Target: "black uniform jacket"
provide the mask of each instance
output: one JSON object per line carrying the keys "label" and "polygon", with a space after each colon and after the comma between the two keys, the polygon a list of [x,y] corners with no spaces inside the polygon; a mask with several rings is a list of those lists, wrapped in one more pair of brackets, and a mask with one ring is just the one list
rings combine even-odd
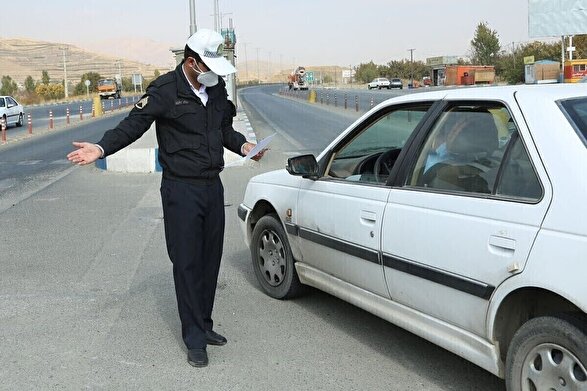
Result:
{"label": "black uniform jacket", "polygon": [[198,182],[202,180],[216,177],[223,168],[223,146],[241,156],[241,147],[246,141],[245,137],[232,128],[232,118],[235,114],[234,105],[228,100],[224,81],[220,77],[217,86],[205,88],[209,98],[205,107],[190,88],[180,64],[175,70],[159,77],[149,85],[145,94],[125,119],[120,122],[116,128],[107,131],[98,143],[104,150],[106,156],[114,153],[132,143],[144,134],[155,120],[157,138],[159,146],[159,161],[163,169],[163,177],[186,182]]}

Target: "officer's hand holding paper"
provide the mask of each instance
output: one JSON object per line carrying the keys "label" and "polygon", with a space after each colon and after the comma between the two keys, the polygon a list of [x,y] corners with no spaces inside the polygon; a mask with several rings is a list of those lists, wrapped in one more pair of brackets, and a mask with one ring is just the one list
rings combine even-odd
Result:
{"label": "officer's hand holding paper", "polygon": [[238,166],[242,166],[247,160],[258,160],[262,157],[264,152],[268,149],[267,147],[270,143],[272,139],[275,135],[275,132],[269,136],[259,141],[246,155],[246,156],[234,162],[225,165],[224,167]]}

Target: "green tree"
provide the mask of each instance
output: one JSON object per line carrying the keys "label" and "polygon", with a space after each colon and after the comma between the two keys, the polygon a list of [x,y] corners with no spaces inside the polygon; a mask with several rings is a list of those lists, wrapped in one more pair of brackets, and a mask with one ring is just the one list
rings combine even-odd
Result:
{"label": "green tree", "polygon": [[50,83],[50,78],[47,70],[43,70],[42,72],[42,76],[41,80],[42,84],[47,85]]}
{"label": "green tree", "polygon": [[369,82],[375,78],[380,76],[378,66],[371,61],[366,64],[361,63],[356,67],[355,80],[359,82],[365,83]]}
{"label": "green tree", "polygon": [[85,81],[88,80],[90,81],[89,91],[90,93],[97,92],[98,81],[102,78],[100,74],[96,72],[89,72],[82,75],[79,83],[77,83],[74,89],[74,95],[85,95],[87,90],[86,89]]}
{"label": "green tree", "polygon": [[14,95],[16,91],[17,93],[18,87],[15,81],[9,76],[2,76],[1,83],[0,94],[3,95]]}
{"label": "green tree", "polygon": [[35,83],[32,77],[32,76],[29,75],[25,80],[25,82],[24,84],[26,92],[31,93],[33,93],[35,89]]}
{"label": "green tree", "polygon": [[154,72],[154,77],[155,79],[159,77],[160,75],[160,71],[156,69]]}
{"label": "green tree", "polygon": [[480,22],[476,29],[474,37],[471,41],[473,63],[480,65],[495,65],[500,49],[500,45],[498,35],[496,31],[489,28],[487,22]]}

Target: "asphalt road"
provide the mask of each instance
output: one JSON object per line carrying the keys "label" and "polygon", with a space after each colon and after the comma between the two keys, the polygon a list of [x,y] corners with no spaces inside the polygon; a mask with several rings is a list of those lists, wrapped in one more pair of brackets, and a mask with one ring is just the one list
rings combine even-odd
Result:
{"label": "asphalt road", "polygon": [[[209,347],[210,366],[199,370],[189,366],[181,339],[169,259],[166,254],[159,196],[160,174],[123,174],[102,171],[94,167],[74,167],[56,163],[57,170],[19,171],[18,162],[42,160],[29,166],[48,166],[63,159],[71,140],[82,136],[93,138],[109,127],[105,119],[90,130],[84,124],[75,135],[73,129],[63,130],[63,137],[53,134],[16,143],[9,148],[0,147],[0,171],[8,181],[15,180],[17,184],[0,192],[0,233],[0,389],[97,390],[407,390],[504,390],[503,382],[483,370],[446,351],[345,302],[313,289],[303,297],[292,301],[273,300],[262,293],[252,271],[249,252],[244,243],[236,211],[250,176],[284,166],[286,158],[294,154],[319,151],[360,114],[305,103],[274,94],[275,86],[241,90],[242,104],[258,137],[278,133],[262,162],[224,170],[222,177],[225,187],[227,225],[223,261],[220,273],[214,317],[216,330],[227,336],[229,343],[222,347]],[[28,183],[26,196],[20,195],[20,183]]]}

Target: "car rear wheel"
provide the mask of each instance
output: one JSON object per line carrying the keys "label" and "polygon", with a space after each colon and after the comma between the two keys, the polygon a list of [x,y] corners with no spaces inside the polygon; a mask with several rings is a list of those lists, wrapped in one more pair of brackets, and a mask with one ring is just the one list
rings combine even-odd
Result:
{"label": "car rear wheel", "polygon": [[251,246],[251,252],[253,267],[256,277],[262,288],[269,296],[279,299],[285,299],[294,297],[300,294],[302,290],[302,285],[299,280],[294,265],[294,261],[290,246],[285,232],[282,225],[275,214],[272,214],[261,217],[255,226],[252,237]]}
{"label": "car rear wheel", "polygon": [[580,319],[569,315],[559,317],[546,316],[532,319],[525,323],[516,333],[513,338],[507,355],[506,366],[506,383],[508,391],[565,390],[587,390],[587,326],[584,318]]}
{"label": "car rear wheel", "polygon": [[18,121],[16,125],[19,127],[22,127],[24,122],[23,113],[20,113]]}

